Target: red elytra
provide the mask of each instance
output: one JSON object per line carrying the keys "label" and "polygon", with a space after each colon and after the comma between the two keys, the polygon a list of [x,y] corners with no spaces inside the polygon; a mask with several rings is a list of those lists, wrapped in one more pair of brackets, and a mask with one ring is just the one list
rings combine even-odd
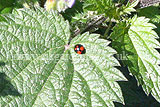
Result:
{"label": "red elytra", "polygon": [[78,54],[82,54],[82,52],[81,51],[77,51]]}
{"label": "red elytra", "polygon": [[74,51],[78,54],[85,54],[86,52],[86,51],[83,45],[79,44],[77,44],[76,46],[75,44]]}
{"label": "red elytra", "polygon": [[82,52],[84,49],[84,47],[81,46],[80,49]]}

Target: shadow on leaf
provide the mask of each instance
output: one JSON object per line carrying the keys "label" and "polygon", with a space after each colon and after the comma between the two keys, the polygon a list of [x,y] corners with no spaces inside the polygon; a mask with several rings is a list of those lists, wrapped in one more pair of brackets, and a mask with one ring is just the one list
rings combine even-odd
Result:
{"label": "shadow on leaf", "polygon": [[119,86],[120,85],[124,99],[125,105],[115,102],[114,105],[115,103],[115,107],[160,107],[160,103],[159,103],[154,99],[152,95],[147,96],[143,90],[142,87],[137,85],[137,81],[134,77],[130,75],[128,70],[127,67],[117,67],[125,76],[128,80],[129,81],[118,81]]}
{"label": "shadow on leaf", "polygon": [[0,67],[3,66],[5,66],[6,63],[5,62],[1,62],[0,60]]}
{"label": "shadow on leaf", "polygon": [[158,7],[154,6],[150,6],[150,7],[139,9],[138,14],[138,16],[145,16],[145,17],[150,19],[150,22],[156,25],[157,27],[155,30],[159,36],[160,34],[160,28],[159,30],[160,24],[159,25],[160,21],[160,8],[157,6]]}
{"label": "shadow on leaf", "polygon": [[[10,82],[10,81],[7,80],[7,77],[5,73],[0,73],[0,96],[5,96],[9,95],[16,96],[21,96],[21,95],[14,87]],[[0,66],[5,65],[3,62],[1,65],[0,63]]]}

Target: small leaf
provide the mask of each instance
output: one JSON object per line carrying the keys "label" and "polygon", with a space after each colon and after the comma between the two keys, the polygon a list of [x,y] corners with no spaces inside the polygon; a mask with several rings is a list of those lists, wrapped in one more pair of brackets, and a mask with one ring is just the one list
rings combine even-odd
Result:
{"label": "small leaf", "polygon": [[118,12],[116,6],[115,8],[115,3],[114,5],[113,0],[86,0],[84,3],[84,9],[92,11],[97,11],[99,15],[100,14],[105,14],[106,17],[117,17]]}
{"label": "small leaf", "polygon": [[121,15],[125,13],[125,14],[128,13],[126,14],[131,14],[131,12],[135,12],[136,10],[133,8],[138,5],[139,1],[140,0],[136,0],[131,3],[128,1],[127,5],[125,7],[124,5],[122,6],[123,10],[121,13]]}
{"label": "small leaf", "polygon": [[11,7],[7,7],[9,8],[4,8],[1,12],[1,14],[10,13],[11,13],[13,8]]}

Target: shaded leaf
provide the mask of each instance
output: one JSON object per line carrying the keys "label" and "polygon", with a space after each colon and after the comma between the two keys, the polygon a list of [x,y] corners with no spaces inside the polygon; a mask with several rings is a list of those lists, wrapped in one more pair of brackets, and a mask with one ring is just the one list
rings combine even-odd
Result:
{"label": "shaded leaf", "polygon": [[138,16],[142,16],[150,19],[150,22],[155,24],[157,28],[155,30],[158,34],[159,36],[160,34],[160,28],[159,30],[160,26],[160,23],[159,25],[160,21],[160,13],[158,5],[157,7],[155,6],[151,6],[149,7],[140,9],[138,12]]}
{"label": "shaded leaf", "polygon": [[[160,55],[155,48],[160,48],[160,46],[159,42],[155,39],[159,37],[153,29],[156,28],[154,24],[148,23],[149,19],[142,17],[134,17],[134,18],[129,21],[131,22],[122,22],[117,25],[114,29],[114,31],[111,36],[114,42],[115,41],[113,45],[114,45],[118,52],[122,51],[122,50],[126,52],[127,61],[123,61],[129,68],[130,72],[135,76],[138,81],[139,84],[141,84],[144,90],[147,95],[151,92],[155,99],[160,102],[160,91],[159,84],[160,84],[159,80],[160,68],[158,65],[160,62]],[[119,45],[116,44],[119,43]]]}

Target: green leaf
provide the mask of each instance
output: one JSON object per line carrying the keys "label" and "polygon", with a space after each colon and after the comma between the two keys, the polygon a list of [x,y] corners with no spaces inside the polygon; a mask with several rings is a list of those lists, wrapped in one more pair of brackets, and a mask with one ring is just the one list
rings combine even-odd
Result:
{"label": "green leaf", "polygon": [[89,11],[87,10],[95,11],[99,14],[101,14],[106,15],[104,16],[111,18],[109,19],[114,19],[119,20],[123,17],[120,16],[123,16],[127,14],[131,14],[131,12],[135,12],[136,10],[134,8],[139,2],[139,0],[137,0],[131,3],[130,4],[129,0],[127,4],[123,3],[126,1],[122,0],[97,0],[99,1],[95,0],[86,0],[84,3],[84,10],[85,10]]}
{"label": "green leaf", "polygon": [[8,8],[4,8],[1,12],[1,14],[10,13],[12,12],[13,7],[6,7]]}
{"label": "green leaf", "polygon": [[[157,6],[152,6],[144,8],[143,8],[138,11],[138,16],[145,16],[145,17],[150,19],[150,22],[155,24],[157,27],[155,30],[158,34],[159,36],[160,34],[160,28],[159,30],[160,26],[160,14],[159,7]],[[155,11],[152,11],[153,10]]]}
{"label": "green leaf", "polygon": [[[117,53],[111,48],[107,46],[110,42],[102,39],[98,39],[99,36],[97,34],[93,34],[89,35],[88,33],[85,33],[74,38],[71,43],[71,47],[74,47],[76,43],[77,44],[82,44],[86,49],[86,54],[82,55],[79,55],[75,53],[73,49],[71,50],[73,63],[75,72],[75,78],[73,78],[73,85],[71,89],[71,93],[69,97],[74,105],[78,105],[79,100],[83,102],[83,105],[88,102],[87,106],[91,106],[92,105],[94,107],[99,105],[104,107],[107,106],[111,107],[114,106],[112,101],[121,102],[122,104],[123,100],[119,85],[114,81],[126,80],[121,73],[116,69],[112,66],[119,66],[119,64],[115,58],[114,59],[113,54]],[[80,88],[75,88],[78,87]]]}
{"label": "green leaf", "polygon": [[111,38],[113,39],[113,45],[116,49],[119,53],[120,52],[124,51],[126,55],[127,60],[125,61],[126,60],[122,61],[128,66],[130,71],[137,79],[139,84],[141,84],[144,90],[147,95],[151,92],[155,99],[160,102],[160,88],[159,86],[160,82],[159,77],[160,79],[160,68],[158,65],[160,62],[160,55],[155,48],[160,48],[160,43],[155,39],[159,37],[158,36],[153,29],[155,28],[155,25],[148,23],[149,19],[142,17],[134,17],[134,18],[129,21],[131,22],[123,22],[119,23],[113,30],[115,31],[111,34]]}
{"label": "green leaf", "polygon": [[[5,73],[6,77],[9,82],[8,84],[2,84],[2,87],[0,91],[0,102],[1,106],[38,106],[57,107],[70,106],[68,107],[77,106],[105,106],[114,107],[113,101],[124,103],[120,87],[116,81],[126,80],[122,73],[117,69],[113,66],[119,66],[118,61],[112,56],[117,52],[108,46],[110,42],[102,39],[98,39],[99,35],[95,34],[90,34],[86,33],[78,36],[72,40],[70,45],[67,45],[69,41],[70,34],[68,21],[64,21],[61,15],[52,11],[48,13],[48,12],[42,9],[36,8],[36,12],[29,9],[24,9],[14,10],[13,13],[5,16],[3,16],[7,22],[0,22],[0,42],[1,40],[0,48],[0,61],[4,62],[3,66],[0,66],[0,73]],[[74,46],[77,44],[82,44],[86,50],[86,54],[77,54],[74,50]],[[14,87],[18,94],[9,94],[11,87]]]}
{"label": "green leaf", "polygon": [[[151,19],[149,20],[154,23],[160,23],[160,14],[159,16],[160,13],[158,5],[157,7],[155,6],[151,6],[149,7],[140,9],[138,13],[138,16],[144,16]],[[153,10],[155,11],[152,11]]]}
{"label": "green leaf", "polygon": [[122,15],[125,14],[131,14],[131,12],[135,12],[136,10],[133,8],[136,7],[138,5],[139,1],[140,0],[136,0],[134,1],[131,3],[130,4],[129,0],[126,6],[124,4],[122,7],[123,12],[122,10],[120,14]]}
{"label": "green leaf", "polygon": [[118,10],[115,6],[115,5],[112,0],[86,0],[84,3],[84,8],[85,10],[96,11],[99,13],[97,14],[105,14],[106,17],[114,18],[112,17],[116,18],[119,16],[116,16],[120,14],[118,14]]}

